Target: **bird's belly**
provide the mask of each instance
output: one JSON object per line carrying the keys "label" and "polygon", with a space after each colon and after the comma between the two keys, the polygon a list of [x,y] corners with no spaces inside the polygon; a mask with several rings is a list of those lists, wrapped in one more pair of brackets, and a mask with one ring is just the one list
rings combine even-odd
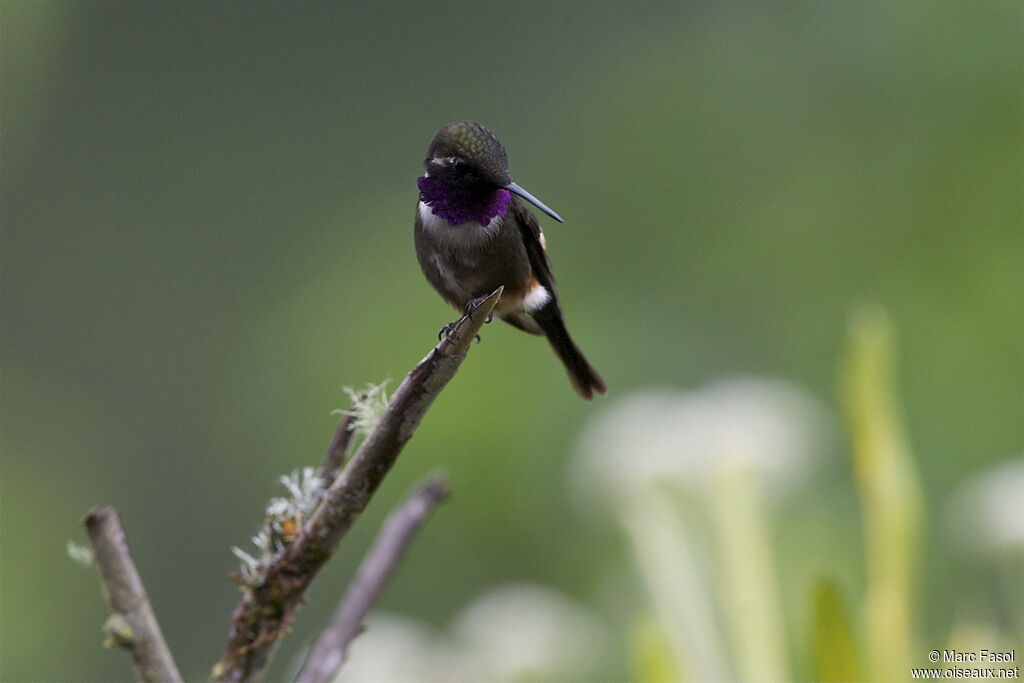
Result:
{"label": "bird's belly", "polygon": [[428,280],[446,301],[461,311],[470,300],[488,295],[500,286],[504,286],[505,290],[497,308],[498,313],[520,308],[523,296],[529,291],[533,278],[528,259],[516,226],[507,226],[501,216],[487,226],[468,224],[461,226],[447,226],[421,208],[420,219],[417,225],[416,236],[417,255],[422,269]]}
{"label": "bird's belly", "polygon": [[[434,277],[428,272],[428,278],[443,297],[458,309],[462,309],[470,300],[490,294],[500,286],[504,286],[507,291],[519,289],[517,278],[502,263],[496,263],[485,254],[477,253],[453,253],[440,250],[428,255],[429,265]],[[521,279],[525,280],[525,274]]]}

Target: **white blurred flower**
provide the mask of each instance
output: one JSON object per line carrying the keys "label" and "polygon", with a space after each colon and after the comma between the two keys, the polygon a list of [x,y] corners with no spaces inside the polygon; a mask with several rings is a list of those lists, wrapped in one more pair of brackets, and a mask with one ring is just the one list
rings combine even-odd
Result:
{"label": "white blurred flower", "polygon": [[700,390],[685,392],[658,387],[623,398],[592,419],[578,442],[574,481],[580,482],[586,496],[594,493],[613,501],[642,493],[653,485],[666,485],[679,490],[703,491],[726,466],[750,469],[763,476],[771,488],[785,488],[802,478],[822,440],[823,427],[829,423],[826,410],[809,394],[788,382],[754,378],[738,378],[718,382]]}
{"label": "white blurred flower", "polygon": [[1006,552],[1024,551],[1024,457],[1002,463],[970,479],[960,487],[955,496],[953,508],[955,531],[965,543],[985,551]]}
{"label": "white blurred flower", "polygon": [[[631,542],[638,571],[646,586],[677,668],[686,678],[697,680],[726,680],[734,667],[740,677],[780,682],[791,678],[769,526],[762,504],[763,495],[784,492],[802,479],[821,450],[828,412],[813,398],[790,382],[738,377],[688,392],[657,388],[623,398],[592,419],[578,442],[573,479],[583,500],[604,503],[615,516]],[[710,552],[698,527],[709,521],[714,552]],[[730,636],[736,667],[728,661],[722,634]],[[722,610],[716,611],[710,597],[719,591]],[[680,498],[695,504],[679,507]]]}
{"label": "white blurred flower", "polygon": [[582,679],[593,672],[593,666],[601,662],[606,640],[604,629],[589,613],[559,593],[536,585],[514,584],[494,590],[480,597],[459,615],[453,629],[466,651],[474,653],[483,667],[481,673],[485,680],[557,680]]}
{"label": "white blurred flower", "polygon": [[377,614],[368,618],[366,631],[353,641],[348,659],[335,679],[335,683],[426,683],[468,680],[474,668],[465,665],[449,638],[420,622],[395,615]]}
{"label": "white blurred flower", "polygon": [[425,683],[536,680],[582,680],[590,677],[601,664],[607,638],[602,626],[586,611],[559,593],[536,585],[514,584],[498,588],[479,597],[459,614],[447,632],[439,632],[417,621],[390,615],[376,615],[368,620],[368,629],[353,642],[349,657],[335,683]]}

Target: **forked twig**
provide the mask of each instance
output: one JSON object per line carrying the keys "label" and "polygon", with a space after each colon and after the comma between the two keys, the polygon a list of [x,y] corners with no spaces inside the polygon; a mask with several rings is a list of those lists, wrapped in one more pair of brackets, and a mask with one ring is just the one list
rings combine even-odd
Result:
{"label": "forked twig", "polygon": [[296,683],[314,683],[333,680],[347,657],[349,644],[362,631],[364,619],[394,572],[416,534],[432,509],[450,494],[444,479],[438,478],[432,479],[420,487],[397,509],[389,516],[370,550],[364,558],[355,576],[327,626],[310,649]]}
{"label": "forked twig", "polygon": [[457,371],[477,333],[496,305],[504,289],[498,288],[470,313],[457,322],[437,345],[409,374],[395,392],[374,428],[331,484],[315,513],[308,519],[299,535],[272,564],[260,585],[246,587],[243,597],[233,613],[229,641],[212,674],[218,681],[252,681],[262,673],[279,639],[285,635],[307,587],[363,510],[417,427],[434,400]]}

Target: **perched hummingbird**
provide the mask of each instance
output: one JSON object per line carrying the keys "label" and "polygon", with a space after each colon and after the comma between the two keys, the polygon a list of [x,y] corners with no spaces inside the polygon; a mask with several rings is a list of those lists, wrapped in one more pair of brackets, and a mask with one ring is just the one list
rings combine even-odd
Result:
{"label": "perched hummingbird", "polygon": [[428,281],[458,312],[469,312],[501,285],[505,290],[494,312],[509,324],[531,334],[545,335],[566,368],[574,389],[585,399],[590,400],[594,391],[604,395],[607,386],[571,339],[565,327],[540,226],[523,199],[560,223],[563,219],[511,179],[505,148],[491,131],[477,122],[461,121],[442,127],[431,141],[424,164],[427,172],[417,182],[420,192],[415,221],[415,246],[420,266]]}

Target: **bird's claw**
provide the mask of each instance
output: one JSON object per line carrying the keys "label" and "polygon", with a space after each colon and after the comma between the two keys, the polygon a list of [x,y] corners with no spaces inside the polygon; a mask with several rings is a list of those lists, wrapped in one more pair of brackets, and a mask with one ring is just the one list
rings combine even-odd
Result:
{"label": "bird's claw", "polygon": [[[470,316],[490,295],[471,299],[465,306],[464,311],[464,317],[447,324],[440,329],[438,333],[438,340],[451,335],[463,318]],[[493,311],[485,318],[484,323],[490,323],[493,319]],[[481,338],[478,333],[475,337],[477,343],[481,342]]]}
{"label": "bird's claw", "polygon": [[439,341],[444,337],[448,337],[456,329],[458,321],[454,321],[443,326],[439,331],[437,336]]}
{"label": "bird's claw", "polygon": [[[447,324],[440,329],[438,333],[438,341],[445,337],[448,337],[455,331],[461,319]],[[481,336],[477,333],[474,338],[478,344],[481,340]]]}
{"label": "bird's claw", "polygon": [[[491,295],[487,295],[470,300],[466,305],[464,311],[467,316],[471,314]],[[488,315],[484,321],[485,324],[490,323],[493,319],[493,309]]]}
{"label": "bird's claw", "polygon": [[[447,324],[440,329],[438,333],[438,341],[445,337],[448,337],[455,331],[461,319]],[[480,335],[476,333],[475,339],[478,344],[482,340]]]}

